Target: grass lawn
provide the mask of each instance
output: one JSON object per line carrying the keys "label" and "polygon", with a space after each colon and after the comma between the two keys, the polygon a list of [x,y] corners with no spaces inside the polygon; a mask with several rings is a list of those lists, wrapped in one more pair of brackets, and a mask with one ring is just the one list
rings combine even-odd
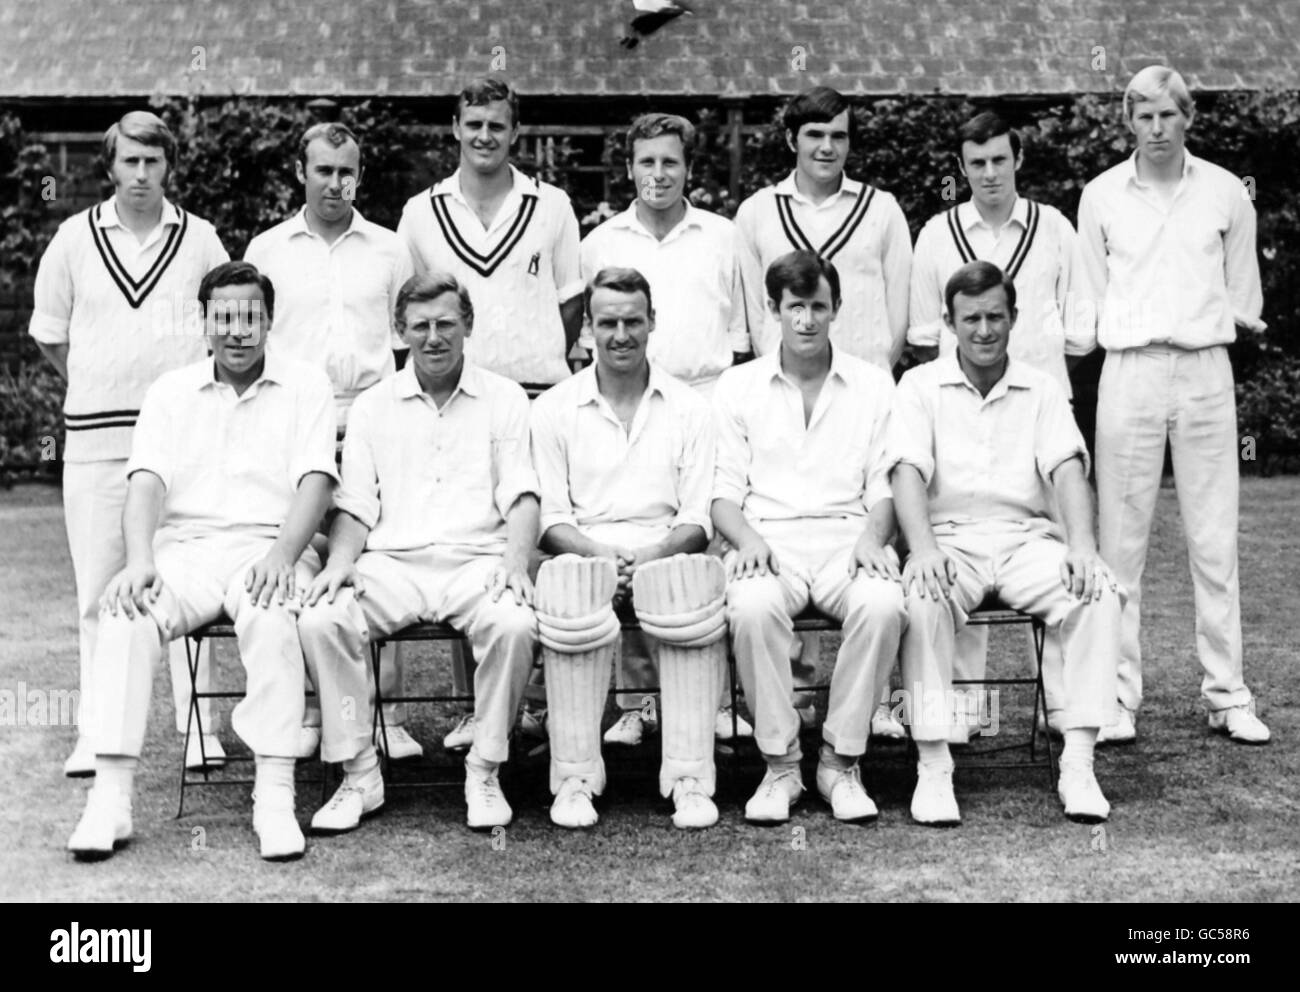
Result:
{"label": "grass lawn", "polygon": [[[284,866],[258,859],[246,788],[202,789],[188,795],[185,818],[174,820],[180,750],[165,673],[159,675],[135,805],[135,839],[108,862],[83,866],[63,849],[82,807],[85,784],[63,779],[60,768],[75,739],[73,727],[0,725],[0,898],[55,900],[734,900],[1296,900],[1300,895],[1300,685],[1297,679],[1296,588],[1300,550],[1300,478],[1244,479],[1241,524],[1242,598],[1247,674],[1274,739],[1266,748],[1241,747],[1207,731],[1194,652],[1190,581],[1174,493],[1163,490],[1145,586],[1143,642],[1147,692],[1136,746],[1099,752],[1098,777],[1115,809],[1104,831],[1066,821],[1042,771],[963,771],[959,753],[956,783],[964,819],[958,830],[931,830],[912,825],[906,811],[913,780],[901,746],[874,748],[865,761],[865,779],[882,812],[876,826],[836,824],[820,800],[807,795],[786,827],[763,829],[744,824],[740,810],[761,772],[752,759],[721,775],[719,826],[699,834],[675,831],[656,792],[654,752],[628,758],[608,756],[611,780],[595,830],[569,834],[549,824],[544,761],[517,762],[505,784],[517,818],[502,838],[467,831],[459,786],[391,790],[385,811],[350,836],[310,840],[306,859]],[[75,602],[57,489],[30,485],[0,494],[0,588],[0,691],[68,689],[76,686]],[[410,724],[434,758],[400,777],[455,777],[455,765],[434,746],[451,720],[424,706]],[[1019,663],[1021,634],[994,631],[990,667],[1005,672]],[[319,803],[318,765],[302,763],[298,797],[304,824]],[[1024,732],[1027,699],[1005,695],[1001,707],[1003,734]],[[445,682],[446,665],[413,664],[417,688]],[[221,647],[220,670],[239,682],[233,647]],[[446,653],[420,644],[417,659],[442,662]],[[240,743],[224,730],[228,751]]]}

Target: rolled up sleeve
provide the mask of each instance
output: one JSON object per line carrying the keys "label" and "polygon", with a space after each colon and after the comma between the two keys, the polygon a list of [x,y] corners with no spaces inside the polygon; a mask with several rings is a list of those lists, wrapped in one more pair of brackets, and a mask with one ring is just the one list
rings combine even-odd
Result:
{"label": "rolled up sleeve", "polygon": [[565,524],[578,525],[569,487],[567,446],[554,404],[540,400],[534,402],[530,416],[530,427],[532,460],[540,492],[541,513],[539,531],[543,534],[552,527]]}
{"label": "rolled up sleeve", "polygon": [[168,429],[169,424],[185,422],[182,414],[171,409],[164,391],[155,385],[147,391],[137,422],[132,433],[132,447],[126,470],[127,477],[137,471],[147,471],[157,476],[162,482],[165,489],[170,489],[174,474],[174,454]]}
{"label": "rolled up sleeve", "polygon": [[314,472],[326,475],[337,482],[339,478],[335,460],[337,433],[337,410],[330,382],[322,375],[309,388],[305,388],[299,412],[294,456],[291,465],[291,475],[294,486],[298,486],[306,475]]}
{"label": "rolled up sleeve", "polygon": [[673,527],[691,525],[701,526],[707,537],[712,537],[712,526],[710,514],[716,467],[716,437],[709,407],[702,403],[688,417],[685,422],[683,451],[678,483],[678,510],[672,522]]}
{"label": "rolled up sleeve", "polygon": [[528,400],[522,388],[515,386],[510,392],[495,399],[496,404],[492,440],[493,471],[496,482],[493,495],[497,509],[504,520],[516,501],[525,494],[540,495],[540,488],[530,455]]}
{"label": "rolled up sleeve", "polygon": [[1035,458],[1040,476],[1049,481],[1053,472],[1066,461],[1077,456],[1082,460],[1085,476],[1090,472],[1090,462],[1085,443],[1072,414],[1069,402],[1060,386],[1054,380],[1044,385],[1035,431]]}
{"label": "rolled up sleeve", "polygon": [[74,288],[68,255],[70,239],[64,228],[60,227],[49,244],[39,263],[34,286],[34,309],[29,326],[29,335],[40,344],[59,345],[68,343],[70,322],[74,300]]}
{"label": "rolled up sleeve", "polygon": [[[879,417],[875,419],[867,450],[867,458],[864,467],[864,491],[863,506],[868,512],[882,500],[892,498],[892,490],[889,479],[889,473],[892,467],[888,460],[889,438],[892,400],[892,396]],[[894,392],[891,385],[890,394]]]}
{"label": "rolled up sleeve", "polygon": [[715,467],[712,494],[712,500],[727,499],[742,507],[749,491],[748,472],[751,456],[750,448],[734,380],[729,382],[725,373],[715,388],[713,400],[713,421],[715,436]]}
{"label": "rolled up sleeve", "polygon": [[889,472],[900,464],[910,465],[920,473],[927,488],[935,471],[934,446],[934,417],[915,373],[907,373],[895,391],[888,422],[885,463]]}
{"label": "rolled up sleeve", "polygon": [[378,441],[382,443],[382,436],[376,433],[376,423],[370,412],[371,405],[362,396],[354,405],[350,413],[348,429],[344,439],[342,458],[342,481],[335,491],[334,504],[337,509],[354,517],[368,528],[373,529],[380,518],[380,493],[373,445]]}

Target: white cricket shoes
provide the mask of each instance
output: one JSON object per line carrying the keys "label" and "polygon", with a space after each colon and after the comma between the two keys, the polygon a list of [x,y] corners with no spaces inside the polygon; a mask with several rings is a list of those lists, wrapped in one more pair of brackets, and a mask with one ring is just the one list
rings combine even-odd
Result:
{"label": "white cricket shoes", "polygon": [[499,784],[498,771],[494,769],[485,775],[467,766],[464,791],[467,808],[467,825],[474,830],[490,830],[496,826],[506,827],[512,820],[512,811]]}
{"label": "white cricket shoes", "polygon": [[1210,729],[1227,735],[1233,741],[1247,744],[1260,745],[1268,743],[1271,737],[1269,729],[1255,714],[1253,701],[1248,704],[1210,712],[1208,717]]}
{"label": "white cricket shoes", "polygon": [[301,726],[299,730],[298,737],[293,756],[298,759],[309,759],[318,751],[321,741],[321,728],[317,726]]}
{"label": "white cricket shoes", "polygon": [[913,820],[919,824],[930,826],[955,826],[960,824],[960,813],[953,789],[953,765],[941,766],[918,764],[918,779],[911,802],[910,811]]}
{"label": "white cricket shoes", "polygon": [[880,703],[872,714],[870,725],[870,736],[874,738],[881,738],[891,740],[904,740],[906,736],[906,730],[904,726],[895,716],[891,705],[887,703]]}
{"label": "white cricket shoes", "polygon": [[717,712],[715,720],[715,738],[720,741],[727,741],[744,738],[752,738],[754,733],[752,725],[738,712],[728,705],[720,708]]}
{"label": "white cricket shoes", "polygon": [[843,822],[858,823],[875,820],[878,816],[878,808],[866,791],[862,783],[859,765],[855,763],[851,769],[837,770],[819,762],[816,774],[816,785],[819,794],[831,807],[834,818]]}
{"label": "white cricket shoes", "polygon": [[748,822],[765,825],[784,823],[789,820],[791,806],[797,802],[804,790],[799,770],[795,768],[777,773],[769,766],[757,790],[746,804],[744,816]]}
{"label": "white cricket shoes", "polygon": [[423,756],[423,748],[402,725],[386,725],[383,733],[376,733],[376,746],[381,752],[385,752],[390,760],[395,762],[416,759]]}
{"label": "white cricket shoes", "polygon": [[379,811],[385,803],[384,783],[381,772],[376,768],[354,783],[349,783],[346,779],[329,801],[313,816],[310,826],[313,833],[326,835],[339,834],[356,829],[363,819]]}
{"label": "white cricket shoes", "polygon": [[550,809],[550,816],[553,823],[567,829],[584,829],[594,826],[599,819],[593,804],[593,794],[588,782],[580,776],[572,776],[564,779]]}
{"label": "white cricket shoes", "polygon": [[1096,743],[1100,745],[1117,744],[1129,744],[1135,742],[1136,738],[1135,713],[1122,704],[1118,704],[1118,716],[1115,722],[1107,726],[1100,728]]}
{"label": "white cricket shoes", "polygon": [[619,718],[605,733],[603,737],[604,742],[608,744],[629,747],[639,746],[646,735],[651,734],[657,729],[657,721],[650,718],[641,710],[624,710]]}
{"label": "white cricket shoes", "polygon": [[253,818],[253,828],[259,839],[261,858],[270,861],[286,861],[301,858],[305,852],[305,838],[296,819],[293,788],[285,786],[274,786],[254,793]]}
{"label": "white cricket shoes", "polygon": [[200,734],[190,734],[186,745],[185,764],[187,770],[195,771],[212,770],[225,767],[226,754],[219,740],[213,733]]}
{"label": "white cricket shoes", "polygon": [[710,827],[717,823],[719,816],[717,808],[712,799],[704,793],[698,780],[692,777],[678,779],[671,792],[675,810],[672,817],[673,825],[680,829],[702,829]]}
{"label": "white cricket shoes", "polygon": [[468,750],[473,743],[475,724],[475,715],[471,712],[462,716],[455,726],[443,739],[443,747],[448,751],[459,751]]}
{"label": "white cricket shoes", "polygon": [[79,736],[76,744],[72,753],[66,760],[63,767],[63,772],[66,777],[75,778],[93,777],[96,773],[96,753],[94,745],[89,737]]}
{"label": "white cricket shoes", "polygon": [[1096,780],[1091,762],[1071,762],[1061,761],[1058,783],[1058,794],[1063,804],[1066,818],[1083,823],[1099,823],[1108,819],[1110,807]]}
{"label": "white cricket shoes", "polygon": [[66,847],[78,860],[91,861],[110,857],[116,848],[126,843],[132,837],[131,800],[129,795],[109,786],[95,786],[88,791],[85,809]]}

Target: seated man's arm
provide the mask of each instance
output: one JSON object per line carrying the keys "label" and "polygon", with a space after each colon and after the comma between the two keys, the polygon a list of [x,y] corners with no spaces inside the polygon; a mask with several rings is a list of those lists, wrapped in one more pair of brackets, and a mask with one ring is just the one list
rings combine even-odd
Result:
{"label": "seated man's arm", "polygon": [[126,566],[108,582],[100,602],[114,615],[121,609],[127,617],[135,618],[137,608],[142,616],[149,603],[155,602],[162,588],[161,578],[154,567],[153,540],[162,514],[165,492],[163,480],[151,470],[137,470],[130,475],[122,519],[122,526],[127,562]]}
{"label": "seated man's arm", "polygon": [[341,510],[334,516],[329,537],[326,567],[316,576],[303,598],[307,606],[315,605],[323,596],[327,603],[333,603],[339,591],[346,586],[352,586],[357,597],[364,595],[364,584],[355,567],[356,561],[364,550],[371,528],[347,510]]}
{"label": "seated man's arm", "polygon": [[923,598],[928,594],[936,599],[949,597],[952,584],[956,577],[954,564],[938,546],[929,521],[927,486],[919,470],[911,464],[900,462],[893,469],[890,477],[898,523],[909,547],[908,561],[901,575],[905,593],[915,583],[918,595]]}
{"label": "seated man's arm", "polygon": [[328,474],[312,471],[303,476],[299,483],[286,518],[275,541],[265,556],[250,567],[245,583],[251,601],[262,607],[269,606],[273,598],[279,605],[295,595],[294,574],[298,559],[316,531],[325,512],[330,506],[335,480]]}
{"label": "seated man's arm", "polygon": [[505,590],[510,589],[517,604],[531,606],[533,602],[533,583],[530,576],[530,569],[537,544],[540,514],[540,504],[535,493],[525,492],[518,497],[506,515],[507,545],[499,563],[487,579],[486,587],[493,602],[497,601]]}
{"label": "seated man's arm", "polygon": [[848,568],[850,576],[856,575],[860,567],[870,577],[900,581],[901,575],[898,566],[897,555],[889,544],[894,535],[896,519],[892,498],[879,500],[869,511],[866,526],[855,544]]}
{"label": "seated man's arm", "polygon": [[712,503],[711,518],[715,528],[737,551],[727,570],[728,580],[756,575],[779,575],[780,569],[777,557],[759,533],[753,528],[736,502],[726,498],[715,498]]}
{"label": "seated man's arm", "polygon": [[1068,553],[1061,566],[1061,581],[1073,595],[1085,600],[1099,598],[1106,584],[1115,592],[1115,581],[1099,555],[1093,523],[1094,518],[1091,492],[1086,479],[1083,462],[1080,457],[1072,457],[1061,463],[1051,474],[1067,535]]}

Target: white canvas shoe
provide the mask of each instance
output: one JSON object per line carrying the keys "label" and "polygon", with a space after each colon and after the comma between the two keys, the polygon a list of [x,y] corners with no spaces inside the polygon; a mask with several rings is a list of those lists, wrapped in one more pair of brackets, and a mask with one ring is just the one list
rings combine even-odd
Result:
{"label": "white canvas shoe", "polygon": [[475,724],[475,717],[473,713],[467,713],[462,716],[455,726],[443,739],[443,747],[449,751],[456,751],[467,750],[472,746]]}
{"label": "white canvas shoe", "polygon": [[485,776],[466,766],[465,795],[467,807],[467,825],[474,830],[489,830],[497,826],[506,826],[512,821],[512,811],[502,792],[496,769]]}
{"label": "white canvas shoe", "polygon": [[753,727],[747,720],[730,706],[723,706],[717,711],[715,722],[715,738],[720,741],[753,737]]}
{"label": "white canvas shoe", "polygon": [[385,800],[383,777],[377,768],[354,783],[344,782],[325,805],[313,816],[310,826],[313,833],[326,835],[343,833],[356,829],[365,818],[377,812],[383,807]]}
{"label": "white canvas shoe", "polygon": [[594,826],[599,819],[593,804],[593,795],[589,785],[583,777],[572,776],[564,779],[550,809],[551,820],[558,826],[568,829],[582,829]]}
{"label": "white canvas shoe", "polygon": [[1210,712],[1208,717],[1210,729],[1229,736],[1231,740],[1240,743],[1259,745],[1268,743],[1271,737],[1269,729],[1255,714],[1253,701],[1249,704]]}
{"label": "white canvas shoe", "polygon": [[72,753],[66,760],[63,767],[63,772],[66,777],[75,778],[94,777],[96,773],[96,752],[90,738],[79,736],[76,744]]}
{"label": "white canvas shoe", "polygon": [[226,755],[220,742],[214,734],[191,734],[186,747],[185,765],[188,770],[197,771],[218,769],[224,767]]}
{"label": "white canvas shoe", "polygon": [[259,839],[261,858],[270,861],[286,861],[301,858],[305,852],[305,838],[296,819],[293,789],[286,787],[273,787],[254,795],[253,818],[253,828]]}
{"label": "white canvas shoe", "polygon": [[718,810],[712,799],[703,792],[697,779],[690,777],[678,779],[674,785],[672,794],[675,810],[672,817],[673,825],[680,829],[703,829],[715,825],[718,820]]}
{"label": "white canvas shoe", "polygon": [[129,796],[114,788],[96,785],[88,791],[86,804],[82,816],[68,842],[67,848],[79,860],[100,860],[110,857],[116,848],[126,843],[132,836],[131,801]]}
{"label": "white canvas shoe", "polygon": [[316,726],[301,726],[299,730],[297,743],[295,748],[294,757],[298,759],[308,759],[315,755],[319,748],[321,740],[321,729]]}
{"label": "white canvas shoe", "polygon": [[1100,728],[1096,743],[1100,745],[1123,744],[1129,744],[1135,742],[1136,736],[1135,713],[1120,703],[1118,709],[1118,716],[1115,722],[1107,726]]}
{"label": "white canvas shoe", "polygon": [[953,769],[951,765],[937,767],[918,764],[918,779],[911,802],[910,813],[916,823],[931,826],[955,826],[960,824],[960,813],[953,789],[952,779]]}
{"label": "white canvas shoe", "polygon": [[[385,751],[385,735],[387,747],[387,755],[390,761],[400,761],[416,759],[423,756],[423,748],[409,733],[402,725],[390,725],[385,727],[385,733],[377,735],[376,745],[381,751]],[[471,744],[472,742],[472,726],[471,728]]]}
{"label": "white canvas shoe", "polygon": [[618,720],[605,732],[603,739],[606,744],[630,747],[639,746],[647,734],[652,733],[656,725],[647,720],[642,710],[624,710]]}
{"label": "white canvas shoe", "polygon": [[816,774],[816,783],[819,794],[831,807],[836,820],[853,823],[867,822],[878,818],[878,809],[862,784],[859,764],[855,763],[851,769],[838,770],[819,763]]}
{"label": "white canvas shoe", "polygon": [[880,703],[872,714],[870,725],[870,736],[874,738],[881,738],[891,740],[904,740],[906,736],[906,730],[903,724],[895,718],[892,706],[887,703]]}
{"label": "white canvas shoe", "polygon": [[748,822],[765,825],[784,823],[789,820],[791,806],[797,802],[804,790],[798,768],[776,773],[769,767],[757,790],[746,804],[744,816]]}
{"label": "white canvas shoe", "polygon": [[1091,763],[1061,761],[1058,785],[1058,794],[1063,804],[1066,817],[1074,821],[1084,823],[1098,823],[1108,819],[1110,806],[1097,783]]}

